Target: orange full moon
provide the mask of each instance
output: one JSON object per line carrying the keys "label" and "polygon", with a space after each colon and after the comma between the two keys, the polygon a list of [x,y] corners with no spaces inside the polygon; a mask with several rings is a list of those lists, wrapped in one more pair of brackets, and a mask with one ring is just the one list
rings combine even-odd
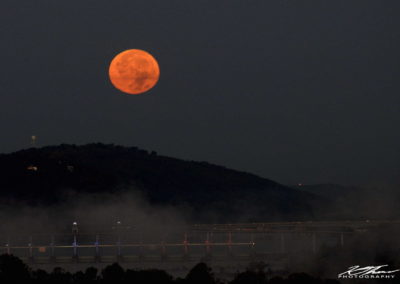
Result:
{"label": "orange full moon", "polygon": [[160,74],[159,66],[156,60],[152,55],[145,51],[137,49],[131,49],[122,52],[115,56],[111,62],[109,68],[109,74],[110,80],[114,86],[116,88],[123,92],[130,94],[140,94],[149,90],[155,86],[158,81]]}

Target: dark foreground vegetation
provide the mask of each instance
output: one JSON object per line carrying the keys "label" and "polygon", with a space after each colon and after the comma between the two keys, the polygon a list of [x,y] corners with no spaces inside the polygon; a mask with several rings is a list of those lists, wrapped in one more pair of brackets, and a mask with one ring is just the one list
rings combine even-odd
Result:
{"label": "dark foreground vegetation", "polygon": [[0,283],[37,283],[44,284],[48,283],[57,284],[68,284],[105,283],[116,284],[120,283],[155,284],[170,284],[174,283],[191,284],[217,284],[221,283],[238,284],[272,284],[297,283],[320,284],[318,283],[330,284],[341,283],[336,280],[327,280],[315,278],[305,273],[300,273],[292,274],[284,278],[277,276],[271,276],[271,274],[261,269],[249,269],[244,272],[238,273],[232,281],[222,281],[216,278],[210,268],[204,263],[200,263],[191,269],[185,278],[174,278],[166,272],[162,270],[153,269],[149,270],[142,270],[124,269],[117,263],[108,266],[100,271],[93,267],[87,268],[84,272],[80,271],[73,273],[68,272],[60,268],[56,268],[50,273],[42,269],[34,270],[30,269],[25,263],[15,256],[5,254],[0,256]]}

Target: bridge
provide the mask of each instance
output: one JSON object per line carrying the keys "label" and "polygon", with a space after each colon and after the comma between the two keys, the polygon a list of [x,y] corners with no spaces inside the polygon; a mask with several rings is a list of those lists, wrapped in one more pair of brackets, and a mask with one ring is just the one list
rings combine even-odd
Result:
{"label": "bridge", "polygon": [[130,266],[150,267],[177,266],[193,264],[203,261],[223,264],[229,263],[242,266],[252,262],[262,261],[277,267],[284,267],[292,254],[315,254],[322,246],[339,248],[344,246],[345,242],[360,234],[366,234],[387,227],[400,227],[400,221],[386,221],[364,220],[361,221],[301,222],[243,223],[231,224],[196,224],[175,228],[167,233],[150,235],[133,226],[124,226],[119,222],[113,226],[108,227],[94,228],[73,223],[71,231],[51,234],[36,233],[32,234],[8,234],[4,231],[0,236],[0,253],[14,254],[35,267],[48,266],[61,266],[81,264],[99,266],[116,262]]}

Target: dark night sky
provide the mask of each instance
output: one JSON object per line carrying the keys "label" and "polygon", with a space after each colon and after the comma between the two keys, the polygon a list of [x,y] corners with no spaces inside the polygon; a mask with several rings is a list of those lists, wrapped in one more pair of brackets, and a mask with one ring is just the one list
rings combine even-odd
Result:
{"label": "dark night sky", "polygon": [[[0,6],[1,63],[0,88],[0,127],[1,131],[0,152],[8,152],[28,147],[31,135],[37,135],[39,145],[100,142],[137,146],[163,154],[186,159],[203,160],[250,172],[288,184],[330,182],[346,184],[400,184],[400,1],[380,0],[290,1],[284,0],[198,1],[170,0],[147,1],[97,0],[61,1],[2,0]],[[113,88],[108,79],[108,64],[115,54],[130,48],[145,49],[159,60],[161,75],[158,85],[147,94],[136,96],[125,95]]]}

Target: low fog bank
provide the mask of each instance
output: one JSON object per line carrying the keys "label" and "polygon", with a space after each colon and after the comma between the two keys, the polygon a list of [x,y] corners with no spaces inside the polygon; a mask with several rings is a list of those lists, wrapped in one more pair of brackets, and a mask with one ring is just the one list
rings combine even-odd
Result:
{"label": "low fog bank", "polygon": [[397,205],[400,204],[400,188],[395,186],[377,187],[366,187],[344,186],[333,184],[317,184],[315,185],[307,185],[295,186],[298,190],[314,194],[322,198],[327,201],[321,206],[317,203],[313,204],[314,212],[319,219],[326,220],[400,220],[400,207]]}
{"label": "low fog bank", "polygon": [[169,232],[185,226],[188,220],[185,219],[187,209],[174,207],[165,205],[150,205],[142,195],[137,191],[121,191],[114,193],[83,193],[70,192],[64,196],[64,201],[54,205],[41,205],[43,204],[29,205],[22,201],[2,200],[0,208],[0,232],[10,235],[26,234],[42,234],[71,233],[72,223],[77,222],[80,233],[88,233],[111,232],[120,221],[121,227],[139,231],[143,234],[168,234]]}
{"label": "low fog bank", "polygon": [[238,198],[232,206],[238,212],[232,213],[230,206],[224,206],[224,200],[215,200],[216,204],[198,203],[195,208],[186,203],[178,205],[150,202],[148,198],[142,191],[132,187],[120,188],[108,193],[82,193],[72,190],[65,190],[57,203],[52,204],[44,203],[33,203],[12,199],[0,199],[0,232],[10,235],[22,233],[34,233],[49,234],[65,232],[71,233],[72,222],[77,222],[81,232],[95,233],[110,230],[115,227],[118,221],[125,227],[142,232],[148,232],[154,235],[167,234],[194,223],[216,223],[230,215],[230,223],[243,223],[251,221],[253,216],[257,216],[257,222],[290,221],[331,221],[350,220],[354,221],[383,220],[400,220],[400,192],[395,188],[371,188],[365,189],[332,185],[315,185],[313,186],[303,186],[299,189],[319,196],[324,200],[330,201],[319,204],[318,199],[311,204],[312,217],[308,219],[301,215],[291,215],[290,219],[277,212],[271,214],[266,205],[264,212],[258,208],[263,208],[262,204],[254,206]]}

